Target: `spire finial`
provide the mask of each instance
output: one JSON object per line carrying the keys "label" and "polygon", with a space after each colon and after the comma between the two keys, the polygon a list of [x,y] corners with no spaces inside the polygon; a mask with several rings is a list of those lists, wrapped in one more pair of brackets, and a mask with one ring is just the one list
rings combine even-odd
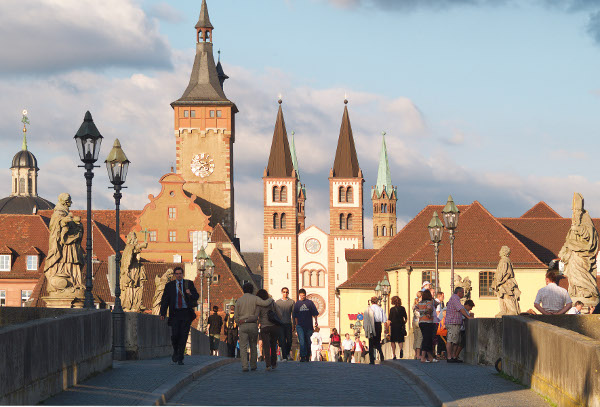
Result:
{"label": "spire finial", "polygon": [[27,130],[26,125],[30,123],[26,113],[28,113],[26,109],[23,109],[22,114],[22,118],[21,122],[23,123],[23,137],[22,150],[25,151],[27,150],[27,143],[26,136]]}
{"label": "spire finial", "polygon": [[344,97],[344,104],[347,105],[348,103],[348,97],[347,92],[345,92]]}
{"label": "spire finial", "polygon": [[282,95],[283,94],[279,93],[278,98],[278,102],[281,106],[282,102]]}
{"label": "spire finial", "polygon": [[381,132],[382,136],[385,136],[387,134],[385,133],[387,132],[383,131]]}
{"label": "spire finial", "polygon": [[218,53],[218,62],[220,62],[220,56],[221,52],[219,48]]}

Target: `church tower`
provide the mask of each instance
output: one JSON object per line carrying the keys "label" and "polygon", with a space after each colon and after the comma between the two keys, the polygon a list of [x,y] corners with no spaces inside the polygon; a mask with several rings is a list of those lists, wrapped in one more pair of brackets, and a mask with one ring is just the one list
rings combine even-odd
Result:
{"label": "church tower", "polygon": [[234,103],[228,100],[223,89],[223,83],[227,78],[220,63],[216,67],[213,55],[213,26],[210,21],[206,1],[203,0],[199,19],[196,25],[196,54],[188,86],[181,97],[170,105],[174,108],[174,131],[176,142],[176,173],[182,176],[185,182],[184,189],[188,194],[195,196],[196,202],[210,218],[210,226],[214,227],[218,223],[222,224],[231,237],[234,237],[235,222],[234,217],[233,152],[233,144],[235,140],[235,115],[238,111]]}
{"label": "church tower", "polygon": [[396,216],[397,188],[392,186],[385,140],[385,131],[382,134],[382,145],[380,154],[377,181],[376,186],[372,188],[373,216],[373,241],[374,249],[379,249],[392,239],[397,230],[396,226],[397,220]]}
{"label": "church tower", "polygon": [[336,300],[335,288],[347,280],[347,269],[345,254],[345,249],[362,249],[364,245],[363,198],[363,175],[359,165],[347,107],[348,100],[344,100],[344,109],[334,163],[329,177],[330,193],[330,223],[328,271],[328,310],[335,310],[335,314],[329,311],[329,327],[335,326],[336,316],[339,312],[339,305]]}
{"label": "church tower", "polygon": [[263,173],[264,197],[264,288],[274,295],[278,295],[282,287],[288,287],[294,294],[298,288],[297,261],[297,228],[299,224],[298,210],[300,186],[289,145],[281,103],[279,99],[279,105],[268,163]]}

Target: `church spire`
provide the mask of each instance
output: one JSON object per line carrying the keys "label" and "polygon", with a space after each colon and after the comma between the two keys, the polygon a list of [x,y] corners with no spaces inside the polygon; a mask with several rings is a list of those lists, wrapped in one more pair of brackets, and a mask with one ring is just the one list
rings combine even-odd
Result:
{"label": "church spire", "polygon": [[274,132],[266,173],[266,177],[290,177],[294,175],[294,165],[288,141],[282,109],[282,100],[278,99],[279,107]]}
{"label": "church spire", "polygon": [[346,98],[343,103],[345,104],[336,153],[332,172],[332,176],[338,178],[353,178],[362,177],[362,173],[359,166],[351,127],[349,117],[347,106],[348,101]]}
{"label": "church spire", "polygon": [[26,137],[27,131],[26,124],[30,124],[29,120],[27,116],[27,111],[25,108],[22,112],[22,118],[21,122],[23,123],[23,136],[22,149],[23,151],[27,151],[27,141]]}
{"label": "church spire", "polygon": [[200,14],[199,19],[195,27],[197,31],[197,42],[200,42],[200,38],[205,42],[212,42],[212,31],[214,28],[210,21],[207,7],[206,0],[203,0],[202,2]]}
{"label": "church spire", "polygon": [[222,51],[218,50],[218,62],[216,68],[218,76],[219,81],[222,89],[223,89],[223,85],[225,80],[229,78],[226,74],[225,74],[220,61],[220,56],[221,52]]}
{"label": "church spire", "polygon": [[388,160],[386,144],[385,139],[385,132],[382,132],[382,143],[379,161],[378,173],[376,187],[376,192],[379,197],[384,192],[384,188],[388,196],[392,194],[393,188],[391,181],[391,177]]}

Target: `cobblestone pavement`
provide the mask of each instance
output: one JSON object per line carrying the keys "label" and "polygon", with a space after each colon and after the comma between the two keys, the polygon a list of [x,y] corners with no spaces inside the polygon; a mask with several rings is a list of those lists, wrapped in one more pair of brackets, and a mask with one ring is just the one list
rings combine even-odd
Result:
{"label": "cobblestone pavement", "polygon": [[517,406],[537,407],[548,406],[542,397],[535,392],[500,376],[493,367],[462,364],[449,364],[445,361],[434,363],[423,364],[416,360],[403,360],[391,362],[400,364],[415,373],[435,386],[439,386],[449,394],[456,404],[455,405],[468,407]]}
{"label": "cobblestone pavement", "polygon": [[169,405],[366,405],[431,406],[433,403],[417,384],[399,371],[388,366],[378,365],[317,362],[304,363],[294,362],[279,363],[276,370],[266,372],[264,363],[260,363],[257,372],[242,372],[240,362],[218,368],[194,381],[184,388],[170,400]]}
{"label": "cobblestone pavement", "polygon": [[180,366],[171,362],[170,357],[147,360],[117,362],[113,361],[113,368],[93,377],[46,400],[41,404],[52,405],[150,405],[157,399],[154,391],[164,386],[166,382],[175,381],[179,378],[186,377],[193,371],[222,359],[208,356],[186,356],[184,366]]}

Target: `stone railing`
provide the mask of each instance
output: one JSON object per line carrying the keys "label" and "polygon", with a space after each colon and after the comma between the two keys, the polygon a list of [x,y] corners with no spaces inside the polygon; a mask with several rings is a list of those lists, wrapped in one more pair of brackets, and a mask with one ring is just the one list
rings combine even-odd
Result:
{"label": "stone railing", "polygon": [[498,359],[502,357],[502,318],[476,318],[466,320],[466,345],[464,351],[464,359],[466,363],[478,365],[494,365]]}
{"label": "stone railing", "polygon": [[598,334],[599,315],[564,315],[562,316],[503,316],[502,353],[502,371],[547,397],[558,405],[565,406],[577,405],[600,406],[600,342],[597,337],[584,336],[574,330]]}
{"label": "stone railing", "polygon": [[[190,336],[191,348],[191,355],[210,355],[210,342],[209,337],[205,334],[194,328],[191,328]],[[219,355],[225,357],[227,356],[228,352],[227,348],[227,344],[222,340],[219,344]]]}
{"label": "stone railing", "polygon": [[0,405],[9,405],[18,404],[33,405],[91,376],[112,366],[112,318],[109,310],[84,310],[1,307],[0,312],[0,370]]}
{"label": "stone railing", "polygon": [[125,312],[125,344],[128,360],[147,359],[166,356],[172,353],[171,335],[170,328],[165,321],[161,321],[159,316],[148,314],[129,312]]}

